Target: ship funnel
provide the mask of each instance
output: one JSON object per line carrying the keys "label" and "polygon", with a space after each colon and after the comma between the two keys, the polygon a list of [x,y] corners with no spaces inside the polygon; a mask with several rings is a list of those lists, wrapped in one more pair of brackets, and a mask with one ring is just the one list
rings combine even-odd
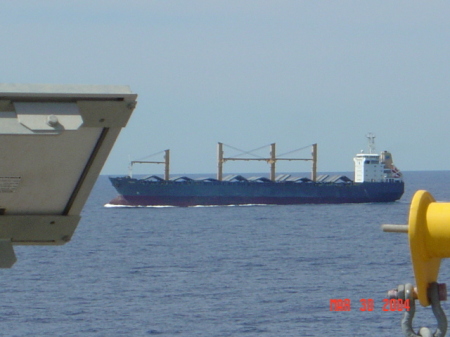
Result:
{"label": "ship funnel", "polygon": [[386,167],[391,168],[392,168],[393,164],[392,156],[390,152],[386,151],[383,151],[381,154],[381,156],[380,161],[384,163]]}
{"label": "ship funnel", "polygon": [[380,160],[384,165],[385,169],[390,170],[388,177],[393,178],[402,178],[402,174],[398,168],[393,164],[393,161],[391,153],[387,151],[383,151],[380,156]]}

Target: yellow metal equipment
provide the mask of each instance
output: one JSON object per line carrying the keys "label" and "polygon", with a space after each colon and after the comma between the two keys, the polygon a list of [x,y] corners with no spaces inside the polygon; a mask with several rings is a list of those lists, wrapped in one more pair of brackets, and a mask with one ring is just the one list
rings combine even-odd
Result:
{"label": "yellow metal equipment", "polygon": [[[383,225],[383,230],[389,232],[403,232],[408,233],[409,243],[416,284],[415,290],[412,284],[400,285],[395,289],[388,292],[388,298],[393,299],[409,300],[410,307],[404,314],[401,326],[405,337],[418,336],[426,336],[441,337],[445,336],[447,329],[447,319],[439,302],[447,299],[446,285],[437,283],[441,259],[450,257],[450,203],[437,202],[429,192],[420,189],[415,194],[411,202],[408,225]],[[437,327],[434,335],[427,327],[422,327],[416,335],[411,324],[415,313],[415,302],[417,298],[422,306],[427,306],[431,304],[432,310],[437,320]]]}
{"label": "yellow metal equipment", "polygon": [[408,226],[400,225],[384,225],[383,230],[387,231],[408,232],[411,255],[417,290],[417,296],[421,305],[426,306],[431,305],[427,293],[427,289],[430,284],[437,281],[441,259],[450,257],[450,203],[436,202],[432,195],[428,191],[420,190],[415,193],[411,203]]}
{"label": "yellow metal equipment", "polygon": [[432,195],[426,191],[420,189],[414,196],[411,204],[409,218],[408,234],[412,261],[416,282],[418,299],[421,305],[426,306],[430,304],[427,294],[427,289],[429,284],[437,281],[441,259],[450,257],[450,203],[441,203],[436,202]]}

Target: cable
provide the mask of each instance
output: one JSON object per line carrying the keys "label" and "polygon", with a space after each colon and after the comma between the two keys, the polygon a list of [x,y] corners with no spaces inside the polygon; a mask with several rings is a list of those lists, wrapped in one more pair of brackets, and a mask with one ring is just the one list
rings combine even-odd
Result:
{"label": "cable", "polygon": [[222,144],[237,151],[240,151],[241,153],[234,156],[229,157],[232,158],[233,158],[241,156],[246,154],[249,155],[253,156],[257,158],[265,158],[258,155],[252,153],[252,152],[260,150],[266,147],[270,146],[270,144],[265,145],[255,149],[249,151],[245,151],[234,147],[226,144]]}
{"label": "cable", "polygon": [[291,151],[284,153],[280,155],[277,155],[277,157],[281,157],[289,154],[303,150],[311,146],[313,144],[309,144],[311,145],[308,145],[304,147]]}
{"label": "cable", "polygon": [[157,155],[163,154],[165,152],[164,150],[159,152],[158,152],[144,157],[139,159],[134,160],[136,161],[142,161],[146,159],[150,158]]}

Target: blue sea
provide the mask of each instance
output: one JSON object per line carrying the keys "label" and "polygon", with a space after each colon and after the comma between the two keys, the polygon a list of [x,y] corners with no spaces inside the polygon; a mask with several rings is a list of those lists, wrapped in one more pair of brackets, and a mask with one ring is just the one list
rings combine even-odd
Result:
{"label": "blue sea", "polygon": [[[383,301],[388,290],[406,282],[414,283],[406,234],[381,232],[380,224],[406,224],[410,201],[415,191],[421,189],[429,190],[438,201],[450,201],[450,171],[405,172],[406,191],[400,202],[381,204],[315,205],[166,208],[108,208],[103,205],[117,195],[105,175],[99,178],[82,213],[82,219],[71,242],[63,246],[14,246],[18,260],[12,269],[0,269],[0,336],[223,336],[249,337],[254,336],[401,336],[401,312],[383,311]],[[413,327],[428,326],[434,330],[436,322],[430,308],[418,307]],[[330,299],[351,299],[351,309],[344,312],[330,311]],[[439,282],[450,280],[450,265],[443,261]],[[374,300],[374,311],[360,311],[364,299]],[[443,309],[450,314],[449,303],[443,302]]]}

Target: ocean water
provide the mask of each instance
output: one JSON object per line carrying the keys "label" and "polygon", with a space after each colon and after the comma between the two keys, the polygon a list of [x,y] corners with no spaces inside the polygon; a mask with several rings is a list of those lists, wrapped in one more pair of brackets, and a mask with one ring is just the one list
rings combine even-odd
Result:
{"label": "ocean water", "polygon": [[[383,301],[388,290],[408,282],[414,282],[406,234],[383,233],[380,228],[382,223],[406,224],[411,198],[417,189],[427,189],[437,200],[450,201],[450,171],[434,172],[405,172],[406,192],[400,202],[381,204],[265,206],[168,208],[106,208],[102,206],[117,195],[104,175],[100,177],[82,213],[82,219],[71,242],[63,246],[15,246],[17,262],[12,269],[0,269],[0,336],[227,336],[402,336],[400,325],[402,312],[383,311]],[[435,329],[436,323],[430,308],[418,307],[414,323],[415,329],[422,325]],[[330,299],[351,299],[350,311],[340,312],[330,311]],[[439,282],[445,282],[450,278],[450,265],[444,261],[441,267]],[[374,311],[361,311],[361,299],[373,299]],[[448,302],[442,302],[443,309],[450,314]]]}

